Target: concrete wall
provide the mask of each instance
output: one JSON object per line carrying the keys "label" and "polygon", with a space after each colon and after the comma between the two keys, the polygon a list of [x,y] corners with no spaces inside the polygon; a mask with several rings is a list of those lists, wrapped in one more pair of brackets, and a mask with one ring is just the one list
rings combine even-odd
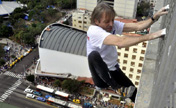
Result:
{"label": "concrete wall", "polygon": [[137,7],[137,2],[139,1],[135,0],[114,0],[114,10],[116,11],[117,15],[117,16],[121,16],[125,18],[129,18],[132,19],[130,18],[134,19],[136,17]]}
{"label": "concrete wall", "polygon": [[93,11],[94,8],[97,4],[97,0],[77,0],[77,8],[84,8],[88,10]]}
{"label": "concrete wall", "polygon": [[151,28],[151,32],[154,32],[158,30],[163,28],[167,28],[167,33],[165,37],[155,40],[150,41],[148,47],[146,57],[146,61],[145,59],[144,66],[142,76],[139,89],[137,96],[135,108],[175,108],[176,106],[176,98],[175,100],[176,93],[175,95],[176,89],[176,64],[175,66],[176,60],[176,48],[175,50],[176,42],[176,4],[175,6],[176,2],[175,0],[158,0],[156,4],[155,11],[155,12],[165,5],[170,4],[170,7],[169,14],[159,19],[159,21],[154,24]]}
{"label": "concrete wall", "polygon": [[61,52],[47,49],[41,48],[39,48],[40,59],[41,67],[41,71],[45,72],[56,73],[71,73],[73,75],[78,76],[91,77],[90,70],[89,72],[87,57],[83,56],[76,55],[68,53]]}

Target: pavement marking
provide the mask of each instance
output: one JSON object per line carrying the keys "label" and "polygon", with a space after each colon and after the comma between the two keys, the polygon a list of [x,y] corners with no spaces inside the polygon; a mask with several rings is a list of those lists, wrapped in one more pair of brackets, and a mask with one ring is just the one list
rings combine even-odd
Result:
{"label": "pavement marking", "polygon": [[56,106],[50,105],[45,102],[38,101],[37,99],[27,98],[25,98],[31,100],[32,101],[46,105],[54,108],[59,108]]}
{"label": "pavement marking", "polygon": [[0,98],[0,102],[3,102],[15,89],[22,83],[21,79],[19,79],[12,85],[13,86],[9,88]]}
{"label": "pavement marking", "polygon": [[3,74],[5,75],[17,78],[22,78],[24,76],[20,74],[16,74],[12,72],[7,71]]}

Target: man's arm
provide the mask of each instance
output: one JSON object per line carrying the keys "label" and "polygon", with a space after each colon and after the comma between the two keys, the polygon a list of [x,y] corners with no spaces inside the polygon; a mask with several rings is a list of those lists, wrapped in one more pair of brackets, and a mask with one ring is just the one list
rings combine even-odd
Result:
{"label": "man's arm", "polygon": [[[149,19],[135,23],[125,23],[124,27],[123,32],[129,32],[142,30],[147,28],[151,26],[155,21],[153,21],[150,17]],[[153,18],[156,20],[158,20],[160,16],[164,15],[168,13],[168,9],[166,5],[165,7],[162,8],[157,12],[153,15]]]}
{"label": "man's arm", "polygon": [[103,44],[110,45],[114,45],[119,47],[120,48],[128,47],[139,43],[145,41],[151,40],[159,37],[163,35],[165,35],[165,29],[161,29],[163,30],[160,30],[156,32],[141,36],[122,36],[122,37],[114,35],[109,35],[104,39]]}

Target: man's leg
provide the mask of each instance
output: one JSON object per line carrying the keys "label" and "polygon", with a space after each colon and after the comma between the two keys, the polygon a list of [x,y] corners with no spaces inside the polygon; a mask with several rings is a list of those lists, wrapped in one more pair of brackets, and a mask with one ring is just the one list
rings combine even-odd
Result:
{"label": "man's leg", "polygon": [[99,88],[104,88],[110,86],[114,89],[118,88],[119,87],[121,86],[117,84],[116,81],[115,82],[112,78],[111,80],[111,75],[109,74],[109,70],[106,64],[103,60],[100,55],[97,51],[92,51],[88,56],[89,67],[92,75],[93,80],[96,86],[101,87]]}
{"label": "man's leg", "polygon": [[[114,81],[115,79],[117,83],[124,87],[128,87],[132,86],[135,87],[135,86],[132,82],[122,71],[118,66],[116,66],[117,70],[115,71],[111,71],[110,73],[112,77],[113,75]],[[134,103],[136,95],[137,91],[137,88],[135,88],[133,94],[132,92],[132,96],[130,98]]]}

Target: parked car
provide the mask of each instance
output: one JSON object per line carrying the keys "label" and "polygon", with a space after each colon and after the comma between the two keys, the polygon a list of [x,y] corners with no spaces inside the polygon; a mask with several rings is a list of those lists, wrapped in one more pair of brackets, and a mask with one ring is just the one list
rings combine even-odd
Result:
{"label": "parked car", "polygon": [[26,98],[35,98],[35,95],[28,93],[26,94]]}
{"label": "parked car", "polygon": [[50,97],[54,97],[51,95],[45,95],[45,98],[48,99]]}
{"label": "parked car", "polygon": [[28,52],[26,52],[22,55],[24,56],[28,55]]}
{"label": "parked car", "polygon": [[80,104],[80,100],[78,99],[73,99],[73,102],[79,104]]}
{"label": "parked car", "polygon": [[41,92],[35,91],[34,90],[33,94],[38,96],[42,96]]}
{"label": "parked car", "polygon": [[37,97],[37,100],[44,102],[46,101],[46,99],[42,97]]}
{"label": "parked car", "polygon": [[33,93],[33,90],[28,88],[27,88],[23,91],[26,93]]}

